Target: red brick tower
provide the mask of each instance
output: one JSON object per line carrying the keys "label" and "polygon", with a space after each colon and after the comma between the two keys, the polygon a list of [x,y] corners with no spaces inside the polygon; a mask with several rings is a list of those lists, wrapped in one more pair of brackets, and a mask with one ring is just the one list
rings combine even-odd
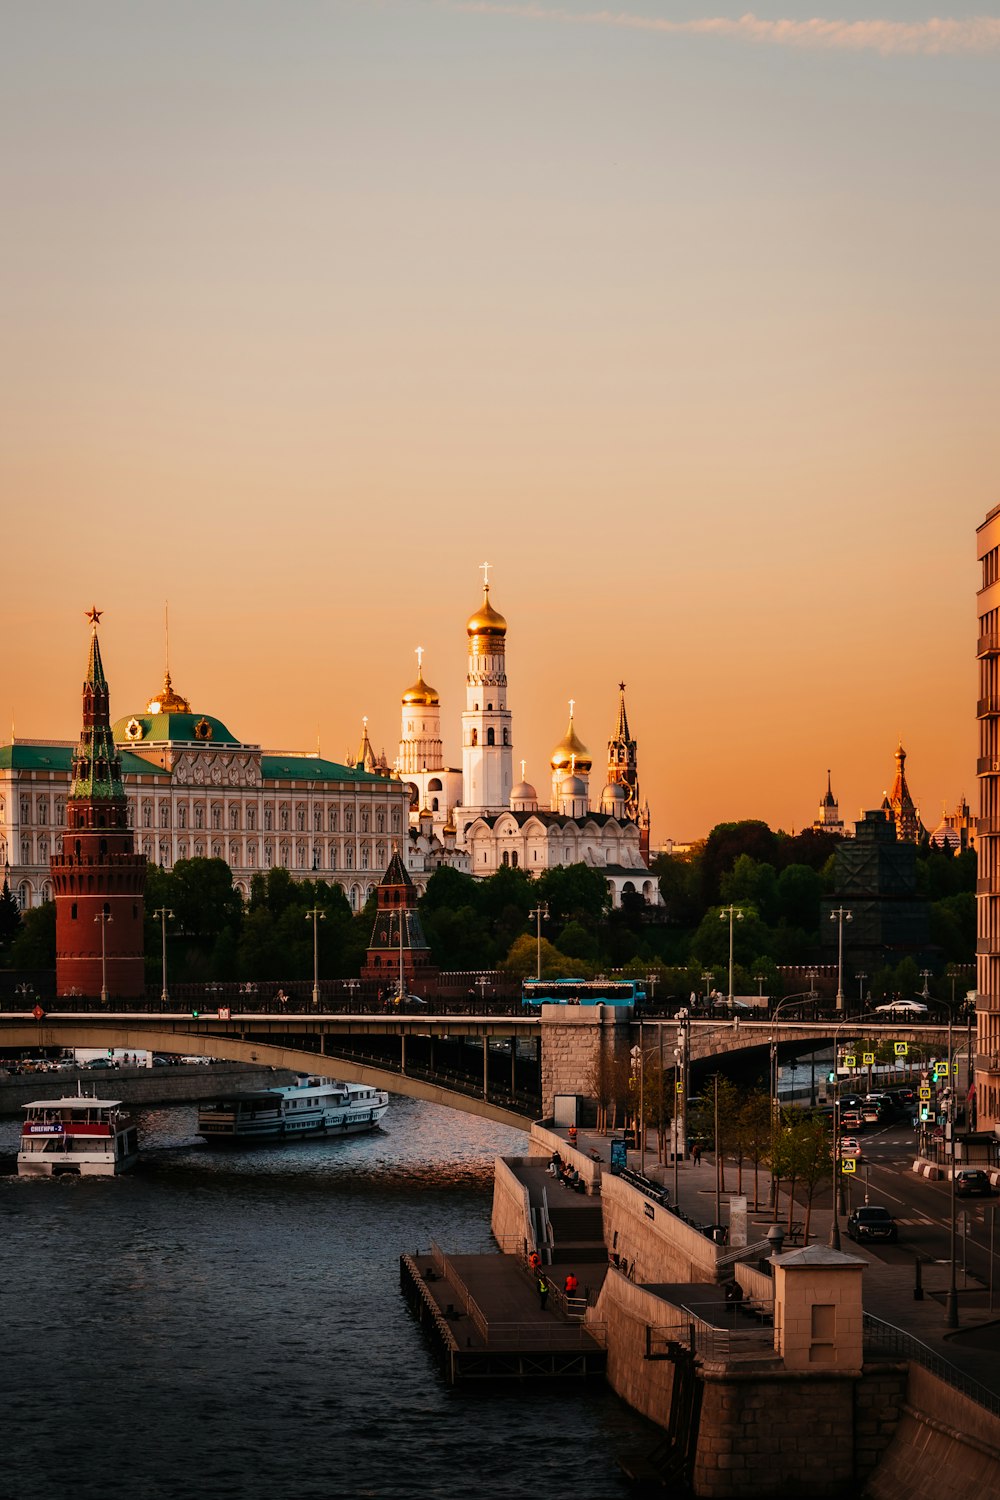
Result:
{"label": "red brick tower", "polygon": [[439,971],[433,964],[417,910],[417,892],[397,849],[393,855],[377,890],[378,909],[366,960],[361,972],[363,981],[376,982],[386,998],[398,997],[401,983],[405,993],[412,993],[424,999],[437,994]]}
{"label": "red brick tower", "polygon": [[88,614],[92,629],[87,675],[83,688],[83,728],[73,757],[72,784],[67,804],[67,826],[62,836],[62,852],[50,860],[56,908],[56,994],[78,993],[89,996],[132,998],[144,995],[143,900],[147,858],[135,852],[119,755],[111,733],[108,690],[96,631],[101,612],[93,608]]}

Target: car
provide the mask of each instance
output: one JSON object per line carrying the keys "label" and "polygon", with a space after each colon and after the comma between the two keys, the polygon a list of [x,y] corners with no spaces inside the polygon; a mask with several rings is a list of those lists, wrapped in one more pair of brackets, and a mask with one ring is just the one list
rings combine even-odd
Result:
{"label": "car", "polygon": [[894,1016],[911,1017],[925,1016],[930,1013],[928,1007],[918,1001],[897,999],[889,1003],[875,1007],[876,1013],[887,1014]]}
{"label": "car", "polygon": [[864,1128],[865,1119],[861,1111],[851,1109],[841,1111],[841,1124],[844,1129],[849,1132],[856,1132]]}
{"label": "car", "polygon": [[955,1190],[956,1196],[994,1196],[996,1191],[993,1187],[989,1175],[982,1169],[960,1169],[955,1174]]}
{"label": "car", "polygon": [[839,1154],[841,1158],[860,1160],[862,1155],[862,1149],[858,1140],[852,1136],[841,1137],[839,1149]]}
{"label": "car", "polygon": [[731,1008],[727,998],[723,997],[713,1002],[712,1009],[716,1013],[747,1015],[752,1014],[753,1008],[750,1004],[735,997]]}
{"label": "car", "polygon": [[898,1229],[890,1211],[883,1206],[863,1205],[853,1211],[847,1220],[847,1235],[856,1242],[873,1241],[897,1242],[898,1237]]}

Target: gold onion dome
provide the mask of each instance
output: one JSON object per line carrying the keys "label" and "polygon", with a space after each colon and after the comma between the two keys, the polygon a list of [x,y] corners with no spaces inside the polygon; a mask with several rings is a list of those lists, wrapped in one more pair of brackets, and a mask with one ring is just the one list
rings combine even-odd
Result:
{"label": "gold onion dome", "polygon": [[483,601],[480,607],[467,621],[467,633],[470,637],[480,635],[502,638],[506,635],[507,623],[504,617],[489,602],[489,586],[485,585],[484,590]]}
{"label": "gold onion dome", "polygon": [[147,713],[156,715],[171,713],[191,713],[189,701],[173,691],[169,669],[165,673],[163,688],[160,692],[152,697],[147,704]]}
{"label": "gold onion dome", "polygon": [[402,706],[438,706],[440,702],[438,693],[423,680],[421,672],[416,683],[406,690],[402,696]]}
{"label": "gold onion dome", "polygon": [[550,765],[554,771],[571,770],[589,773],[592,766],[592,759],[584,746],[576,735],[572,713],[566,734],[553,751],[550,760]]}

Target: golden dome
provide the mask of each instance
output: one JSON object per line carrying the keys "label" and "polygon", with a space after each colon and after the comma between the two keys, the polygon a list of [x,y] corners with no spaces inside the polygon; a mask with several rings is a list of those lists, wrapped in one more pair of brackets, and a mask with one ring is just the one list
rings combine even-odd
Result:
{"label": "golden dome", "polygon": [[479,609],[467,621],[467,633],[470,637],[480,635],[502,638],[506,635],[507,623],[504,617],[491,606],[489,599],[489,586],[485,585],[484,590],[483,601]]}
{"label": "golden dome", "polygon": [[427,685],[420,674],[416,683],[406,690],[402,696],[402,706],[438,706],[440,701],[438,693],[431,686]]}
{"label": "golden dome", "polygon": [[570,770],[589,773],[592,766],[592,759],[585,747],[578,738],[575,731],[572,713],[566,734],[553,751],[549,762],[553,771]]}
{"label": "golden dome", "polygon": [[147,705],[147,713],[156,715],[171,713],[191,713],[189,701],[173,691],[169,669],[165,673],[163,689],[159,693],[150,699]]}

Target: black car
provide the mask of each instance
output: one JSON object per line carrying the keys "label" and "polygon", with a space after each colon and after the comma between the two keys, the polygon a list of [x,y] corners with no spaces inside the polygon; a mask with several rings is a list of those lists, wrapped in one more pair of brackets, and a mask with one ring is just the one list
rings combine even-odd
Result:
{"label": "black car", "polygon": [[897,1226],[889,1210],[883,1207],[865,1205],[853,1210],[847,1222],[847,1235],[856,1242],[869,1241],[896,1242],[898,1235]]}
{"label": "black car", "polygon": [[989,1176],[984,1170],[974,1169],[961,1169],[955,1173],[955,1190],[956,1196],[993,1196],[994,1192]]}

